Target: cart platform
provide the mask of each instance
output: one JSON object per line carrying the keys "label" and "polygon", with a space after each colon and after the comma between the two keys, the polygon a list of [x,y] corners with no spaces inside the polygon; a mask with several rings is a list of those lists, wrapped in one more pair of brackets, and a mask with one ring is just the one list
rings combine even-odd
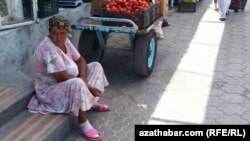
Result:
{"label": "cart platform", "polygon": [[[155,61],[157,49],[157,40],[155,31],[153,29],[156,24],[161,20],[163,20],[164,16],[158,18],[150,25],[144,29],[139,29],[137,25],[133,21],[129,19],[116,18],[102,17],[89,17],[81,19],[78,22],[71,25],[71,28],[75,30],[82,30],[82,32],[79,41],[79,45],[78,49],[80,53],[88,62],[97,61],[101,61],[104,55],[106,47],[106,43],[108,38],[108,33],[112,32],[121,33],[129,33],[130,44],[133,52],[134,68],[135,73],[142,76],[149,76],[153,69]],[[103,25],[103,22],[118,22],[125,23],[131,26],[111,26]]]}

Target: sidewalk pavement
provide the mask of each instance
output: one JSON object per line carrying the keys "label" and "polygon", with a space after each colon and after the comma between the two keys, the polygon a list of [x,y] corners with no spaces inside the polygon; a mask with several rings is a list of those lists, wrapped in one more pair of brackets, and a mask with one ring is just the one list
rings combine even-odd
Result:
{"label": "sidewalk pavement", "polygon": [[[158,40],[158,48],[155,66],[153,73],[147,78],[142,78],[137,76],[133,73],[132,62],[132,53],[129,49],[117,48],[117,46],[126,47],[129,45],[122,44],[126,38],[119,38],[113,35],[111,41],[108,41],[108,48],[105,55],[103,65],[108,79],[110,83],[106,90],[106,95],[100,100],[112,106],[111,112],[101,113],[89,112],[89,119],[95,128],[104,133],[104,141],[134,141],[134,125],[139,124],[243,124],[250,124],[250,37],[250,1],[248,3],[245,11],[237,13],[231,11],[226,22],[219,21],[219,14],[213,9],[211,1],[202,1],[197,4],[197,10],[195,13],[189,12],[179,12],[175,9],[173,14],[167,19],[171,25],[163,29],[165,34],[165,40]],[[83,140],[76,130],[66,141],[79,140]]]}

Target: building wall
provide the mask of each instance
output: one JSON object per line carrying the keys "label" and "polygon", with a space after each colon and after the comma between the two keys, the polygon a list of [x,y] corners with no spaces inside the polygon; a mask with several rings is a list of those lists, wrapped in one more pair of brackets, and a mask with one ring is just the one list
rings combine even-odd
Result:
{"label": "building wall", "polygon": [[5,0],[0,0],[0,16],[4,16],[8,14],[7,7],[7,1]]}
{"label": "building wall", "polygon": [[[1,58],[0,61],[0,66],[5,65],[9,65],[13,66],[17,69],[21,69],[28,70],[30,69],[29,65],[35,50],[38,45],[47,34],[48,36],[48,19],[51,17],[46,17],[48,18],[40,19],[39,23],[27,26],[20,27],[15,29],[11,29],[3,31],[0,31],[0,54]],[[75,8],[67,8],[60,9],[59,15],[63,15],[69,19],[71,23],[78,21],[80,18],[85,17],[90,15],[90,4],[84,4],[79,7]],[[80,36],[81,31],[71,30],[72,38],[70,38],[70,39],[75,46],[78,47],[78,40]]]}

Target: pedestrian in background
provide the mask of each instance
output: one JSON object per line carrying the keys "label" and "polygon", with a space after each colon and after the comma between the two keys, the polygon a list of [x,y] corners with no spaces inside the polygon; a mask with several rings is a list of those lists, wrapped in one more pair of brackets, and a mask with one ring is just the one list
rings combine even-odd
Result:
{"label": "pedestrian in background", "polygon": [[229,11],[229,7],[231,3],[231,0],[218,0],[218,9],[220,17],[219,20],[224,21],[226,20],[226,17],[229,12],[228,9]]}
{"label": "pedestrian in background", "polygon": [[233,10],[235,11],[233,12],[239,12],[239,10],[243,11],[245,8],[247,1],[248,0],[231,0],[231,3],[229,8]]}
{"label": "pedestrian in background", "polygon": [[173,9],[174,7],[174,0],[169,0],[169,10]]}
{"label": "pedestrian in background", "polygon": [[213,0],[214,7],[214,11],[215,9],[217,12],[218,8],[218,0]]}
{"label": "pedestrian in background", "polygon": [[164,39],[165,38],[164,33],[162,29],[163,20],[159,21],[154,27],[154,30],[156,34],[157,39]]}
{"label": "pedestrian in background", "polygon": [[[163,20],[162,27],[170,26],[169,22],[168,22],[167,18],[164,18]],[[169,4],[168,2],[169,6],[169,10],[172,10],[174,7],[174,0],[169,0]]]}

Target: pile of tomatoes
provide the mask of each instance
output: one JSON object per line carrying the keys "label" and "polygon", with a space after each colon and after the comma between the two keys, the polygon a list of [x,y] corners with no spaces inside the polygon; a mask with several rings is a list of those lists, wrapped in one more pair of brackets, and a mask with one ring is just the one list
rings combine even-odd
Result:
{"label": "pile of tomatoes", "polygon": [[152,4],[153,3],[149,1],[151,0],[108,0],[107,4],[105,5],[105,9],[110,12],[121,13],[126,13],[130,14],[131,13],[135,13],[149,9]]}

